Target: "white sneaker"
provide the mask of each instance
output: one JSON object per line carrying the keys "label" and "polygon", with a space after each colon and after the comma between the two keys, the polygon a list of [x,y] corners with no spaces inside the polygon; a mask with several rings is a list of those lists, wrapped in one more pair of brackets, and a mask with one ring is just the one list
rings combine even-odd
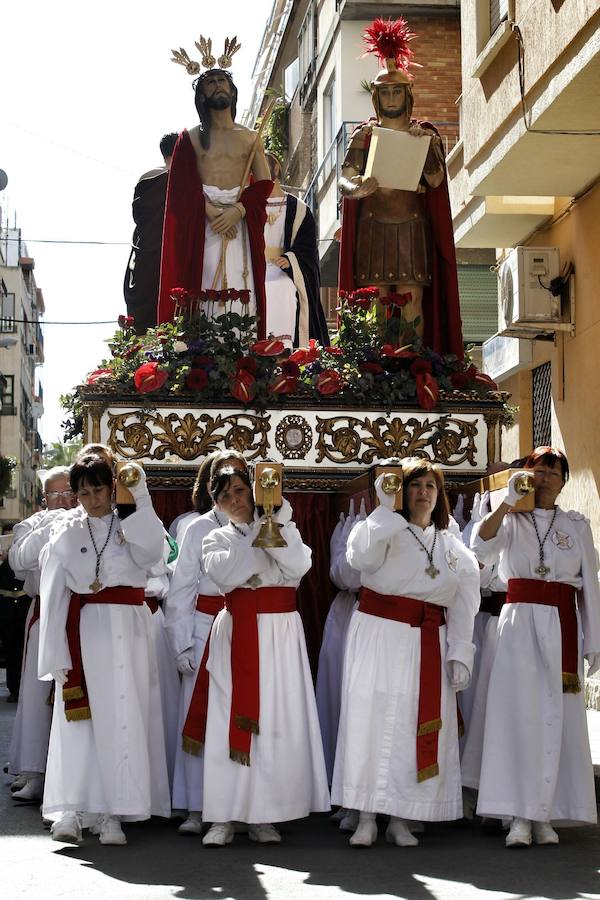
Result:
{"label": "white sneaker", "polygon": [[99,832],[99,840],[101,844],[119,846],[128,844],[125,834],[122,829],[120,821],[117,816],[103,815],[100,823]]}
{"label": "white sneaker", "polygon": [[339,826],[339,830],[344,832],[353,833],[357,829],[359,821],[359,810],[345,810],[346,814],[341,820]]}
{"label": "white sneaker", "polygon": [[178,833],[185,836],[197,836],[202,834],[202,816],[201,812],[191,811],[186,819],[178,828]]}
{"label": "white sneaker", "polygon": [[539,822],[535,821],[532,823],[533,841],[539,845],[550,845],[559,843],[559,836],[552,826],[547,822]]}
{"label": "white sneaker", "polygon": [[412,834],[407,825],[407,822],[401,818],[392,816],[386,831],[385,835],[387,842],[399,846],[407,847],[410,846],[418,846],[419,842],[417,838]]}
{"label": "white sneaker", "polygon": [[532,824],[530,820],[518,817],[514,817],[513,821],[508,834],[505,840],[506,847],[511,848],[522,848],[530,846],[532,839]]}
{"label": "white sneaker", "polygon": [[257,824],[249,825],[248,830],[248,836],[250,840],[263,844],[272,844],[281,842],[281,835],[275,827],[271,824],[263,823],[265,824]]}
{"label": "white sneaker", "polygon": [[82,840],[81,821],[79,815],[73,812],[67,812],[57,821],[52,824],[51,829],[51,834],[52,840],[65,843],[77,844]]}
{"label": "white sneaker", "polygon": [[203,845],[209,847],[222,847],[232,842],[234,835],[234,828],[232,822],[226,822],[224,823],[216,823],[211,826],[202,841]]}
{"label": "white sneaker", "polygon": [[10,785],[10,789],[11,793],[21,790],[26,784],[28,780],[29,776],[25,774],[18,774],[14,779]]}
{"label": "white sneaker", "polygon": [[38,775],[29,778],[24,786],[20,790],[12,791],[12,798],[17,801],[29,803],[30,802],[39,802],[42,797],[43,793],[44,776]]}
{"label": "white sneaker", "polygon": [[378,832],[376,821],[374,813],[360,813],[358,826],[349,841],[350,846],[357,848],[369,847],[376,841]]}

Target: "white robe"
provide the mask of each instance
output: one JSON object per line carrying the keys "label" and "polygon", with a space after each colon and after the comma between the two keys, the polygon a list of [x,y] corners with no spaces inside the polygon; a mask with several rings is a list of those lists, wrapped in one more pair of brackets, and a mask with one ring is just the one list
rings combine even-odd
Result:
{"label": "white robe", "polygon": [[[9,770],[10,774],[45,772],[52,713],[52,706],[48,704],[51,688],[47,683],[38,681],[37,666],[39,642],[39,621],[28,627],[33,614],[33,600],[25,623],[25,639],[19,698],[14,724],[9,755]],[[24,580],[24,588],[31,597],[38,595],[40,582],[39,555],[49,538],[51,527],[68,513],[61,509],[36,513],[13,528],[13,542],[9,551],[9,562],[17,577]]]}
{"label": "white robe", "polygon": [[[202,560],[202,541],[218,524],[215,514],[211,511],[201,516],[197,516],[187,527],[180,547],[165,606],[165,625],[174,657],[188,649],[193,648],[195,672],[182,676],[178,710],[177,737],[175,757],[175,768],[172,789],[172,803],[174,809],[201,811],[203,807],[203,775],[204,763],[203,754],[193,755],[184,751],[182,747],[182,735],[202,658],[214,617],[196,609],[197,594],[212,596],[220,595],[220,591],[215,584],[204,572]],[[222,521],[227,520],[223,513],[218,513]]]}
{"label": "white robe", "polygon": [[[81,650],[92,715],[91,720],[66,721],[60,686],[56,690],[43,804],[43,816],[56,820],[66,811],[82,812],[84,826],[92,823],[96,814],[120,815],[125,821],[171,815],[158,671],[152,629],[152,615],[147,605],[88,604],[81,610],[80,629]],[[65,629],[71,591],[89,595],[96,559],[88,529],[89,521],[98,548],[104,546],[112,516],[89,519],[82,509],[75,510],[51,538],[42,555],[39,677],[48,681],[57,670],[72,668]],[[102,555],[99,576],[104,587],[119,585],[146,588],[147,572],[163,558],[163,529],[150,504],[140,508],[122,522],[115,516],[111,538]]]}
{"label": "white robe", "polygon": [[[315,700],[302,623],[298,612],[258,615],[260,706],[259,735],[252,735],[249,767],[229,759],[229,725],[232,689],[231,670],[232,617],[226,609],[216,617],[212,632],[208,664],[210,683],[205,749],[204,820],[217,822],[234,820],[249,823],[281,822],[306,817],[310,812],[328,811],[330,807],[327,779]],[[294,523],[290,521],[290,504],[285,501],[276,519],[284,523],[281,533],[289,546],[283,548],[264,550],[251,547],[258,527],[239,525],[240,533],[230,524],[209,534],[203,541],[203,556],[206,572],[225,593],[249,585],[248,578],[256,586],[278,586],[297,587],[302,576],[310,567],[311,551],[303,543]]]}
{"label": "white robe", "polygon": [[[505,605],[499,618],[496,649],[490,673],[477,812],[483,816],[517,816],[536,821],[553,821],[560,824],[596,823],[596,809],[593,772],[586,721],[584,692],[576,694],[562,692],[561,659],[561,632],[557,608],[538,604],[517,603]],[[583,635],[579,649],[579,676],[583,683],[583,654],[600,651],[600,594],[596,570],[596,556],[589,524],[580,514],[559,510],[544,546],[545,564],[551,568],[546,580],[570,584],[578,590],[578,617]],[[539,564],[539,547],[531,518],[527,513],[506,515],[496,537],[486,542],[479,537],[480,524],[474,528],[472,546],[483,563],[499,559],[499,575],[506,583],[511,578],[540,579],[534,570]],[[554,510],[534,510],[541,538],[549,528]]]}
{"label": "white robe", "polygon": [[[250,301],[246,306],[239,301],[229,301],[225,304],[221,303],[204,303],[201,307],[209,318],[217,318],[225,312],[232,312],[242,315],[256,316],[257,307],[253,276],[252,261],[246,223],[243,218],[238,224],[236,237],[225,242],[225,272],[221,266],[220,275],[216,282],[215,289],[220,291],[224,286],[223,276],[226,275],[226,288],[250,289]],[[205,233],[201,289],[212,289],[216,274],[220,266],[224,244],[222,237],[214,231],[207,219]],[[219,206],[228,207],[232,206],[237,202],[238,188],[223,189],[210,185],[203,185],[204,194],[208,200]]]}
{"label": "white robe", "polygon": [[[439,776],[417,783],[416,743],[421,649],[420,629],[408,624],[354,611],[348,632],[344,665],[341,712],[332,791],[333,803],[344,807],[426,821],[452,820],[462,817],[462,804],[455,691],[450,686],[445,664],[451,660],[461,661],[471,672],[474,650],[472,639],[474,617],[479,603],[479,571],[473,555],[450,531],[438,532],[432,559],[440,574],[433,580],[425,572],[428,558],[410,533],[405,518],[380,505],[365,521],[355,525],[348,539],[348,562],[361,572],[362,585],[383,594],[407,596],[446,607],[446,625],[439,628],[441,660],[441,726],[438,749]],[[412,526],[431,553],[434,536],[433,525],[423,531]]]}
{"label": "white robe", "polygon": [[[297,290],[293,280],[278,266],[272,260],[273,254],[278,251],[278,256],[283,255],[284,231],[286,215],[286,197],[269,198],[267,202],[267,219],[264,230],[266,259],[267,259],[265,283],[267,314],[267,334],[281,339],[287,348],[292,349],[296,325],[296,316],[298,305]],[[270,224],[268,216],[279,214],[274,222]]]}

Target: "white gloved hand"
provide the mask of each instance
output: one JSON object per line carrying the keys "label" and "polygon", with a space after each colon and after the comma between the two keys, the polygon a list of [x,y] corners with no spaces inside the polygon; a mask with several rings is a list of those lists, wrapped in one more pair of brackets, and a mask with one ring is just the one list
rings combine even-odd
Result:
{"label": "white gloved hand", "polygon": [[584,656],[588,663],[587,678],[593,675],[600,670],[600,653],[589,653]]}
{"label": "white gloved hand", "polygon": [[190,675],[194,673],[196,669],[194,653],[193,649],[191,647],[179,653],[176,658],[176,665],[179,672],[183,675]]}
{"label": "white gloved hand", "polygon": [[136,506],[140,506],[140,500],[142,505],[146,505],[150,501],[150,497],[147,485],[146,473],[141,466],[134,462],[127,463],[138,470],[139,470],[140,476],[136,484],[126,486],[135,500]]}
{"label": "white gloved hand", "polygon": [[52,677],[58,686],[62,686],[67,682],[68,678],[68,670],[64,669],[60,669],[51,673]]}
{"label": "white gloved hand", "polygon": [[452,514],[454,518],[458,524],[460,529],[463,530],[467,523],[464,517],[464,494],[459,494],[457,501]]}
{"label": "white gloved hand", "polygon": [[349,509],[347,518],[347,522],[349,520],[351,524],[352,524],[355,518],[355,507],[354,498],[351,498],[349,505]]}
{"label": "white gloved hand", "polygon": [[504,502],[513,507],[522,499],[523,494],[516,490],[516,483],[523,477],[531,476],[531,471],[528,472],[520,470],[512,474],[507,485],[508,491]]}
{"label": "white gloved hand", "polygon": [[392,511],[394,510],[396,495],[394,494],[386,494],[382,489],[382,485],[385,473],[379,476],[375,482],[375,490],[381,506],[382,506]]}
{"label": "white gloved hand", "polygon": [[364,521],[367,517],[366,510],[365,497],[361,498],[358,516],[357,518],[361,521]]}
{"label": "white gloved hand", "polygon": [[469,684],[471,676],[468,667],[461,662],[456,660],[452,660],[447,663],[447,669],[451,687],[456,691],[464,690]]}

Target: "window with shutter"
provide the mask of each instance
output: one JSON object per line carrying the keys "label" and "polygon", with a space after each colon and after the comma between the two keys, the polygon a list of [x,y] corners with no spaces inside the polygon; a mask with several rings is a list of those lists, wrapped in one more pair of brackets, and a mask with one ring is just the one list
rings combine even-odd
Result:
{"label": "window with shutter", "polygon": [[502,22],[508,19],[508,4],[509,0],[490,0],[490,36],[493,34]]}

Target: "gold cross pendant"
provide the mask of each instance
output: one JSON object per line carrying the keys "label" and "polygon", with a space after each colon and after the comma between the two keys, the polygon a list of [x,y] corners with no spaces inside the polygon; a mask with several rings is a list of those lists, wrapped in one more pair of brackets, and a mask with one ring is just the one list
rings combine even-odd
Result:
{"label": "gold cross pendant", "polygon": [[432,579],[437,577],[439,574],[439,569],[438,569],[431,563],[425,570],[426,574],[428,574]]}
{"label": "gold cross pendant", "polygon": [[89,585],[89,586],[93,593],[95,593],[99,592],[102,588],[103,587],[101,582],[100,582],[98,578],[96,578],[93,583]]}

